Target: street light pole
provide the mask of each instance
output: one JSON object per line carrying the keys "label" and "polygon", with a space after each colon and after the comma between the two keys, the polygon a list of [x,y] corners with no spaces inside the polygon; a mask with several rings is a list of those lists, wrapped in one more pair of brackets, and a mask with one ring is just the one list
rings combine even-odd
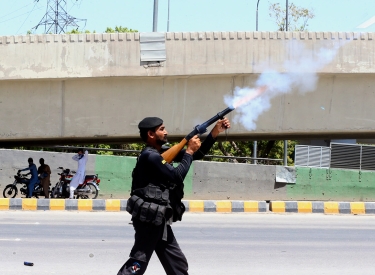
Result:
{"label": "street light pole", "polygon": [[158,14],[158,0],[154,0],[154,5],[153,20],[153,32],[157,32],[157,28]]}
{"label": "street light pole", "polygon": [[288,150],[288,141],[286,140],[284,140],[284,155],[283,162],[284,166],[288,166],[287,160]]}
{"label": "street light pole", "polygon": [[286,31],[288,31],[288,0],[286,0]]}
{"label": "street light pole", "polygon": [[[287,140],[284,140],[284,166],[287,166],[287,161],[288,147],[287,149],[288,144]],[[286,25],[285,30],[288,31],[288,0],[286,0]]]}
{"label": "street light pole", "polygon": [[257,159],[256,161],[257,155],[257,141],[253,141],[253,159],[254,157],[253,162],[253,164],[257,164]]}
{"label": "street light pole", "polygon": [[259,2],[260,0],[257,1],[256,17],[256,31],[258,31],[258,8]]}
{"label": "street light pole", "polygon": [[[256,161],[257,155],[257,141],[254,141],[253,144],[253,164],[257,164],[257,159]],[[258,31],[258,10],[259,2],[260,0],[257,1],[256,16],[256,31]]]}
{"label": "street light pole", "polygon": [[170,11],[170,0],[168,0],[168,15],[167,28],[167,32],[169,32],[169,25]]}

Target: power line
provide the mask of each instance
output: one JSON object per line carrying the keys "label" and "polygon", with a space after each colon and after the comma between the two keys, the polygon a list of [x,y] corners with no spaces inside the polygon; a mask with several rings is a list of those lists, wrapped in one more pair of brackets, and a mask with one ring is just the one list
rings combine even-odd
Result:
{"label": "power line", "polygon": [[[79,9],[82,3],[82,0],[77,0],[71,0],[72,4],[72,5],[69,10],[68,12],[70,12],[73,8],[77,6]],[[78,1],[79,1],[79,5],[78,2]]]}
{"label": "power line", "polygon": [[[58,34],[66,32],[69,26],[75,29],[79,28],[78,22],[84,21],[86,25],[86,19],[78,19],[68,14],[67,9],[67,0],[47,0],[47,9],[45,14],[39,23],[32,29],[36,29],[40,26],[44,26],[44,33],[53,33]],[[38,1],[40,0],[35,0]]]}
{"label": "power line", "polygon": [[24,21],[17,31],[16,33],[18,34],[19,31],[27,20],[32,12],[33,12],[38,2],[36,0],[33,8],[29,13]]}
{"label": "power line", "polygon": [[[22,16],[28,14],[30,14],[30,12],[25,12],[27,13],[24,13],[20,15],[18,15],[9,19],[3,20],[5,21],[0,21],[0,23],[3,23],[11,20]],[[40,9],[39,7],[38,9]]]}
{"label": "power line", "polygon": [[28,4],[12,12],[8,13],[5,15],[0,16],[0,18],[3,18],[9,16],[9,15],[14,13],[22,9],[26,8],[26,7],[31,5],[33,3],[29,3],[31,4]]}

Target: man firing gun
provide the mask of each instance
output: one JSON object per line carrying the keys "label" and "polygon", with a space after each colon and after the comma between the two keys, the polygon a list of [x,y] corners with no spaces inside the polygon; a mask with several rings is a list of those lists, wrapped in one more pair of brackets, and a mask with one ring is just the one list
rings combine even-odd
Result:
{"label": "man firing gun", "polygon": [[[142,120],[138,126],[142,140],[146,143],[146,147],[139,156],[132,175],[133,179],[131,193],[131,197],[128,201],[127,210],[132,216],[133,225],[135,232],[135,241],[129,258],[119,271],[117,275],[134,274],[144,274],[153,252],[155,251],[167,274],[188,274],[188,263],[177,242],[171,227],[171,223],[181,219],[185,209],[181,201],[183,194],[183,182],[188,172],[193,160],[202,159],[215,142],[218,135],[230,127],[230,121],[223,116],[233,109],[210,120],[198,131],[200,125],[182,141],[180,147],[173,147],[161,155],[162,145],[166,143],[168,133],[162,119],[155,117],[148,117]],[[203,143],[197,135],[207,130],[205,128],[218,120],[218,121]],[[173,160],[180,163],[176,168],[168,163]],[[186,143],[188,148],[182,149]]]}

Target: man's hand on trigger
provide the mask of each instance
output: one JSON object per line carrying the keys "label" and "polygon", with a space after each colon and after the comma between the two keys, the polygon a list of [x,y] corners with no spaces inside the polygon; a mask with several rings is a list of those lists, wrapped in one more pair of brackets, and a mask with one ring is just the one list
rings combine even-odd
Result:
{"label": "man's hand on trigger", "polygon": [[187,146],[186,153],[192,155],[200,148],[201,144],[201,142],[198,136],[196,135],[190,139]]}
{"label": "man's hand on trigger", "polygon": [[215,126],[212,130],[211,133],[214,139],[215,138],[222,132],[225,131],[225,130],[230,128],[230,123],[229,119],[225,118],[223,119],[218,121]]}

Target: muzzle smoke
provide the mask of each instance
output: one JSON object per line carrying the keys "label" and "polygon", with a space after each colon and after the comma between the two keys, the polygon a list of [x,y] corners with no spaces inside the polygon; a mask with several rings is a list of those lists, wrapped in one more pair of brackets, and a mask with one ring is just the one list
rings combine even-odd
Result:
{"label": "muzzle smoke", "polygon": [[237,86],[234,90],[234,95],[229,96],[225,96],[224,100],[227,105],[235,107],[237,113],[233,120],[235,123],[240,122],[248,130],[252,130],[256,129],[256,122],[260,114],[268,110],[271,106],[271,99],[277,95],[289,93],[294,89],[303,94],[304,93],[314,91],[316,88],[318,78],[317,71],[331,62],[335,56],[339,47],[323,48],[313,51],[306,49],[303,44],[296,41],[294,41],[286,45],[286,47],[291,47],[289,51],[290,59],[284,61],[282,65],[283,73],[269,66],[262,66],[259,68],[262,72],[255,84],[254,88],[247,87],[241,88]]}

